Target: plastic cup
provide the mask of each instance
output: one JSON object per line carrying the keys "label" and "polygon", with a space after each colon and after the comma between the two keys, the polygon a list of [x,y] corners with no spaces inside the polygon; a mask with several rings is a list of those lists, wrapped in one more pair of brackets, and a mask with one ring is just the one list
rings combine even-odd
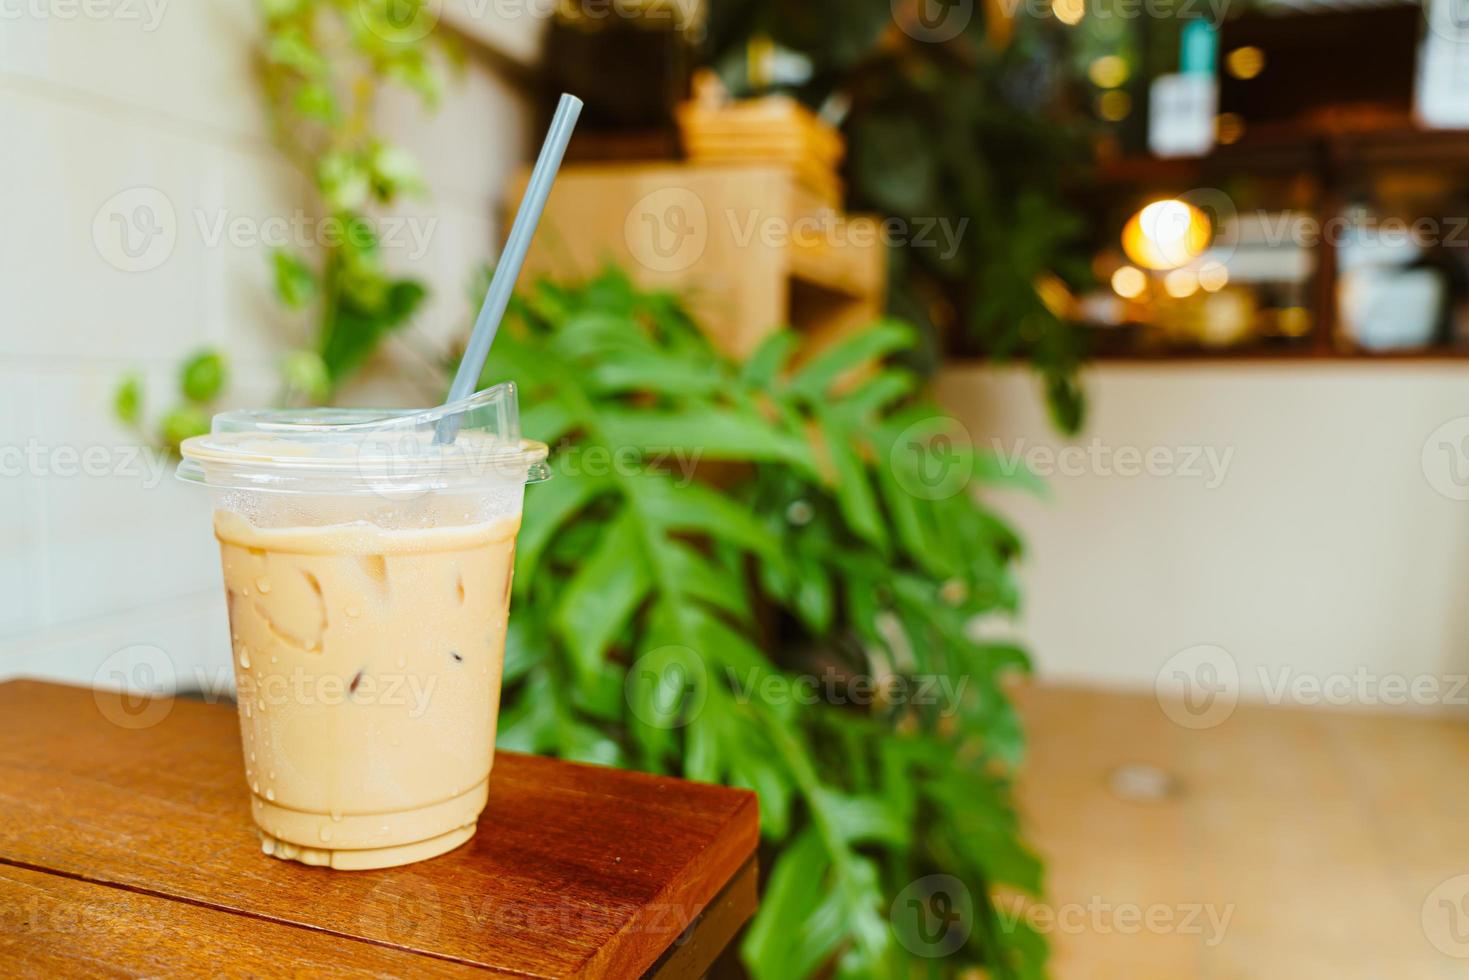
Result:
{"label": "plastic cup", "polygon": [[[447,852],[470,839],[485,803],[493,755],[516,539],[526,483],[545,479],[546,445],[520,439],[515,386],[505,384],[449,406],[418,412],[328,409],[229,413],[215,417],[211,433],[185,441],[178,477],[210,489],[226,585],[245,769],[253,815],[266,855],[340,869],[382,868],[414,862]],[[436,427],[447,416],[455,417],[459,435],[450,446],[434,443]]]}

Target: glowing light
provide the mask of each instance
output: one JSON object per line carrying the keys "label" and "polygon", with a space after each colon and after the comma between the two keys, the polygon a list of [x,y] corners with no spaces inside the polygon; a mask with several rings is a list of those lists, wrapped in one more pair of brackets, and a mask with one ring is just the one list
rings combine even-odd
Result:
{"label": "glowing light", "polygon": [[1061,319],[1072,318],[1075,305],[1075,298],[1064,282],[1053,273],[1046,272],[1037,277],[1035,284],[1036,292],[1042,302],[1051,313]]}
{"label": "glowing light", "polygon": [[1199,285],[1208,292],[1216,292],[1223,288],[1230,281],[1227,267],[1216,261],[1211,261],[1206,263],[1199,269],[1198,276]]}
{"label": "glowing light", "polygon": [[1134,299],[1140,296],[1145,291],[1147,283],[1145,274],[1135,266],[1124,265],[1116,270],[1111,277],[1111,284],[1114,291],[1124,299]]}
{"label": "glowing light", "polygon": [[1310,331],[1312,320],[1310,311],[1301,307],[1287,307],[1279,310],[1277,316],[1277,328],[1282,335],[1293,337],[1298,337],[1306,334]]}
{"label": "glowing light", "polygon": [[1225,68],[1232,77],[1241,80],[1249,80],[1255,78],[1263,71],[1266,61],[1263,50],[1255,46],[1243,46],[1230,51],[1225,58]]}
{"label": "glowing light", "polygon": [[1131,97],[1127,92],[1113,89],[1103,93],[1098,100],[1098,113],[1104,120],[1115,122],[1122,120],[1130,113],[1132,105]]}
{"label": "glowing light", "polygon": [[1082,20],[1085,13],[1085,0],[1053,0],[1052,11],[1058,20],[1069,26],[1074,26]]}
{"label": "glowing light", "polygon": [[1115,55],[1108,55],[1095,59],[1088,68],[1088,76],[1096,86],[1106,89],[1116,88],[1122,85],[1127,79],[1129,75],[1129,67],[1122,57]]}
{"label": "glowing light", "polygon": [[1149,204],[1131,218],[1123,229],[1121,241],[1125,253],[1136,264],[1148,269],[1165,270],[1189,264],[1201,254],[1208,245],[1211,237],[1210,221],[1199,209],[1181,200],[1167,199]]}
{"label": "glowing light", "polygon": [[1220,144],[1226,145],[1235,143],[1243,136],[1245,125],[1242,117],[1234,113],[1225,113],[1218,116],[1216,120],[1216,138]]}
{"label": "glowing light", "polygon": [[1197,292],[1200,284],[1198,276],[1193,270],[1186,268],[1179,268],[1168,273],[1164,279],[1164,288],[1168,295],[1177,299],[1187,298]]}

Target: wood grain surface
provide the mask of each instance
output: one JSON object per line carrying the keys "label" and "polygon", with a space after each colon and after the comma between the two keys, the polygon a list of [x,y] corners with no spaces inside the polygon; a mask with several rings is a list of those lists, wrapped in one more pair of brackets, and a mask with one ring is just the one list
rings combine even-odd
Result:
{"label": "wood grain surface", "polygon": [[753,911],[753,889],[725,889],[751,859],[759,836],[755,796],[744,791],[506,753],[496,755],[489,800],[475,839],[456,851],[420,864],[380,871],[342,873],[266,858],[251,827],[234,708],[179,700],[133,702],[123,696],[35,682],[0,683],[0,863],[103,885],[195,909],[179,915],[179,930],[188,935],[186,916],[230,914],[254,926],[315,931],[353,966],[393,973],[356,957],[403,950],[450,970],[457,964],[522,976],[638,976],[653,966],[717,896],[737,901],[732,931]]}

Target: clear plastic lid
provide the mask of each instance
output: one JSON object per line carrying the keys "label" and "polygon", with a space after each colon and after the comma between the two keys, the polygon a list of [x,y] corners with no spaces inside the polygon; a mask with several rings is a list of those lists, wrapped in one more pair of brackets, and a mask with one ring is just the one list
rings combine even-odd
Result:
{"label": "clear plastic lid", "polygon": [[346,409],[334,408],[236,411],[214,416],[211,432],[182,442],[178,479],[219,489],[296,493],[470,492],[508,484],[538,482],[548,477],[546,444],[521,438],[516,386],[507,382],[454,404],[423,410]]}

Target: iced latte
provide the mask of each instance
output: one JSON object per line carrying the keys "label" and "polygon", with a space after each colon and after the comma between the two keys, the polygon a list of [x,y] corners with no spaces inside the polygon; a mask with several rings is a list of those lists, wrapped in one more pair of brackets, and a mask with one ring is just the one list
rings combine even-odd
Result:
{"label": "iced latte", "polygon": [[486,801],[499,699],[516,538],[524,483],[539,474],[545,447],[517,440],[510,424],[488,435],[466,425],[453,452],[431,451],[427,424],[385,417],[414,448],[410,453],[384,451],[382,438],[352,431],[356,412],[311,421],[312,430],[218,432],[184,445],[186,461],[215,492],[214,531],[220,547],[228,608],[245,767],[253,817],[266,854],[344,870],[394,866],[439,855],[469,840]]}

